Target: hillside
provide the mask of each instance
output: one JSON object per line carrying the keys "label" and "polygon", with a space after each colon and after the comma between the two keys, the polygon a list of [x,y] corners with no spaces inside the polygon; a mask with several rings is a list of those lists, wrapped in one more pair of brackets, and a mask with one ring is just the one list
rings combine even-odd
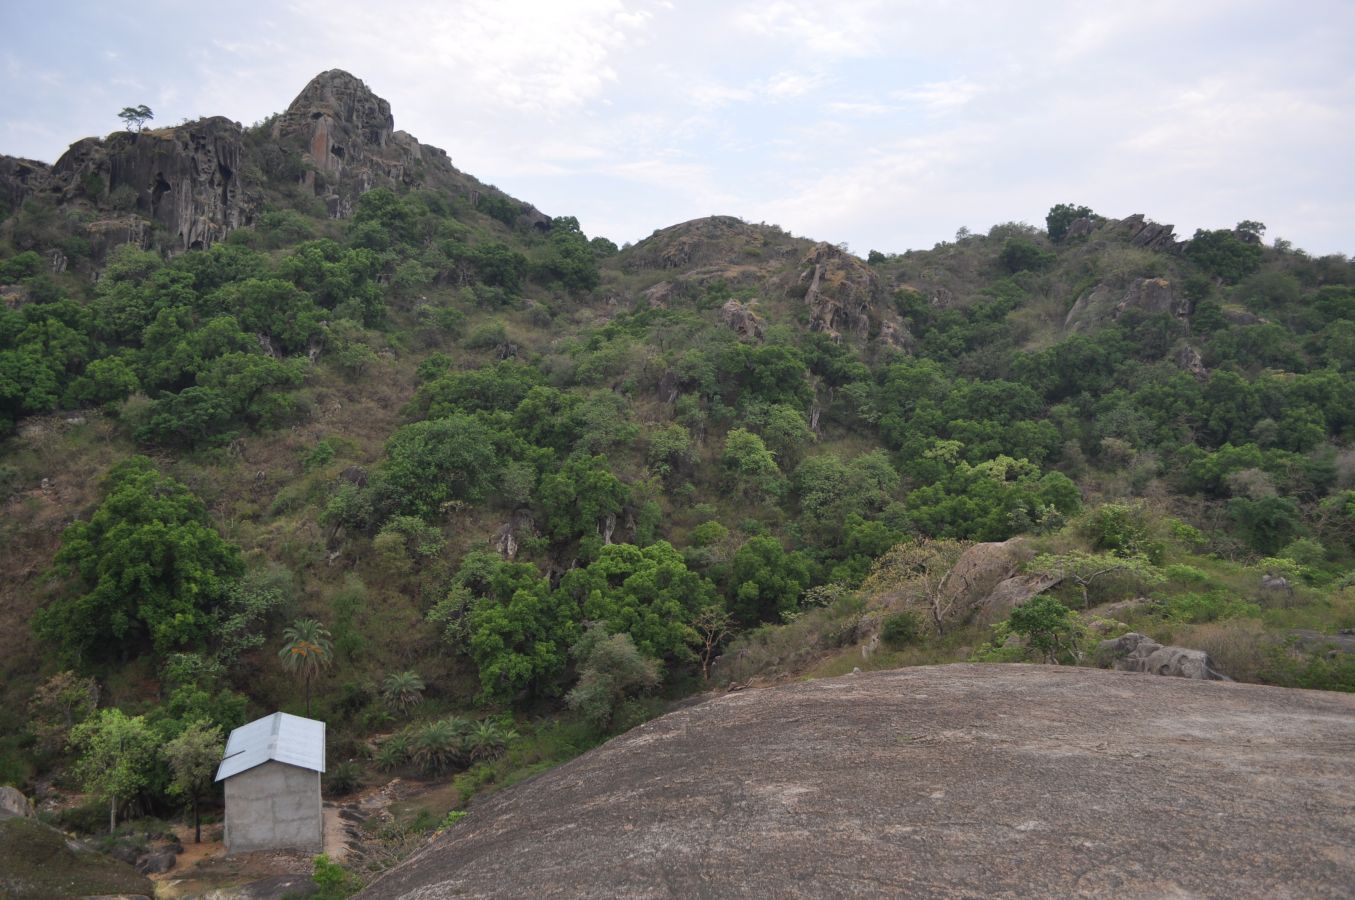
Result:
{"label": "hillside", "polygon": [[[1091,663],[1097,640],[1130,631],[1210,653],[1215,667],[1240,682],[1355,691],[1355,458],[1355,263],[1341,256],[1313,258],[1248,221],[1184,236],[1145,217],[1055,204],[1043,228],[1011,222],[903,254],[867,254],[726,215],[675,224],[623,248],[458,171],[448,154],[396,129],[390,106],[352,75],[333,69],[314,78],[283,113],[246,128],[220,118],[80,140],[53,165],[0,156],[0,779],[41,793],[71,826],[90,830],[118,815],[181,816],[166,760],[154,753],[116,798],[82,760],[119,709],[162,745],[201,722],[224,729],[278,708],[328,721],[332,795],[401,777],[427,790],[383,831],[372,825],[366,875],[468,798],[568,759],[700,690],[898,666],[965,661]],[[279,658],[303,637],[321,650],[311,678]]]}

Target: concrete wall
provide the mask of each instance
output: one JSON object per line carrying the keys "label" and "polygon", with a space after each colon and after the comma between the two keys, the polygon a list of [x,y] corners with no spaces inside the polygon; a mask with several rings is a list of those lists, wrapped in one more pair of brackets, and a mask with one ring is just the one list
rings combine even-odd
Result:
{"label": "concrete wall", "polygon": [[323,819],[320,790],[320,773],[274,761],[270,761],[229,778],[224,783],[226,816],[224,838],[228,853],[267,849],[294,848],[323,852]]}

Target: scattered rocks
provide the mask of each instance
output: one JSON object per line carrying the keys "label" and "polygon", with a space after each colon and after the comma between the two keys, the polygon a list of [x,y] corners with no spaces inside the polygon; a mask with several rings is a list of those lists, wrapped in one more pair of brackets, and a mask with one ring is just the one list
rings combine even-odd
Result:
{"label": "scattered rocks", "polygon": [[1138,632],[1131,632],[1114,639],[1100,642],[1097,652],[1097,661],[1103,668],[1111,667],[1118,671],[1147,673],[1156,675],[1204,680],[1232,680],[1215,669],[1209,656],[1205,651],[1172,646],[1165,646]]}

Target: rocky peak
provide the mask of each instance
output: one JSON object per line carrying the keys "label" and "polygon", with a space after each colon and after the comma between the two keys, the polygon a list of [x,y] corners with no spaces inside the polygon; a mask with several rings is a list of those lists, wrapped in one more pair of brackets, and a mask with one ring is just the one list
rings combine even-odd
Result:
{"label": "rocky peak", "polygon": [[394,121],[389,103],[372,92],[362,80],[344,70],[332,69],[318,75],[309,82],[274,125],[274,138],[301,137],[307,154],[319,170],[334,177],[340,175],[345,167],[360,163],[368,156],[386,149],[394,133]]}

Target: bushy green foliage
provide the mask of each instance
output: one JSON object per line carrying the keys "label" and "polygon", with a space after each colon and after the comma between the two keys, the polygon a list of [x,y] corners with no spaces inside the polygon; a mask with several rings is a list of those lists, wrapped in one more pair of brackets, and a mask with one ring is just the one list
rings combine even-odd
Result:
{"label": "bushy green foliage", "polygon": [[88,520],[75,522],[62,533],[62,546],[55,559],[59,570],[71,578],[71,590],[41,610],[34,624],[39,634],[75,656],[104,658],[127,655],[149,647],[162,654],[181,648],[200,646],[209,635],[213,611],[225,602],[244,569],[237,549],[223,540],[212,526],[204,504],[181,483],[159,472],[148,458],[135,457],[113,469],[103,483],[104,499]]}
{"label": "bushy green foliage", "polygon": [[1085,206],[1075,206],[1071,204],[1061,203],[1051,207],[1046,217],[1047,232],[1051,241],[1062,242],[1071,224],[1077,219],[1091,217],[1095,215],[1091,209]]}
{"label": "bushy green foliage", "polygon": [[882,620],[880,634],[881,640],[887,645],[894,648],[900,648],[908,645],[917,640],[921,632],[921,624],[916,613],[909,611],[901,611],[887,616]]}
{"label": "bushy green foliage", "polygon": [[621,704],[630,697],[656,687],[660,680],[660,667],[657,661],[644,655],[627,634],[611,634],[604,625],[596,624],[588,628],[571,650],[579,665],[579,682],[566,697],[568,705],[596,728],[605,729],[611,725]]}

